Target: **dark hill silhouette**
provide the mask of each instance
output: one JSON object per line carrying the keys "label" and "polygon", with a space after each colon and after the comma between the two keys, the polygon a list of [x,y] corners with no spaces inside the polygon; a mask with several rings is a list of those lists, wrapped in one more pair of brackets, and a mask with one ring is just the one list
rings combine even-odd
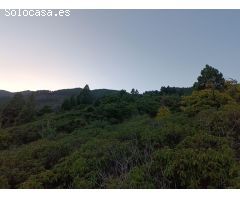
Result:
{"label": "dark hill silhouette", "polygon": [[[83,88],[74,88],[70,89],[63,89],[54,91],[46,90],[31,91],[29,90],[19,92],[21,93],[25,96],[29,96],[30,94],[34,93],[35,98],[38,109],[46,105],[50,106],[55,109],[60,106],[63,103],[64,99],[68,98],[74,95],[74,96],[79,94],[82,89]],[[95,90],[91,90],[93,97],[97,99],[102,97],[106,95],[113,94],[119,91],[115,90],[101,89],[97,89]],[[4,104],[10,100],[16,93],[3,90],[0,90],[0,105]]]}

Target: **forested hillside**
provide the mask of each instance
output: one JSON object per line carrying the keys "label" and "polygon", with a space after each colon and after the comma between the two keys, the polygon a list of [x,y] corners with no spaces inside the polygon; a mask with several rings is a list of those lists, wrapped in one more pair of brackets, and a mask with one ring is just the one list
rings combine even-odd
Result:
{"label": "forested hillside", "polygon": [[[82,89],[83,88],[74,88],[72,89],[65,89],[54,91],[45,90],[33,91],[24,91],[20,92],[25,98],[30,97],[28,96],[34,95],[34,100],[36,105],[36,109],[40,109],[44,107],[44,106],[48,106],[55,111],[59,109],[64,100],[69,97],[78,95]],[[0,109],[15,95],[18,93],[7,92],[9,91],[0,90]],[[91,92],[95,100],[102,97],[107,95],[116,93],[118,91],[113,90],[99,89],[95,89],[97,90],[92,90]]]}
{"label": "forested hillside", "polygon": [[35,93],[24,94],[20,93],[15,94],[2,104],[0,122],[0,188],[240,188],[240,86],[237,81],[224,79],[223,74],[207,64],[191,88],[163,87],[157,91],[148,91],[141,94],[135,88],[129,93],[124,90],[107,92],[109,90],[91,91],[88,85],[69,95],[58,106],[55,110],[50,102],[40,106]]}

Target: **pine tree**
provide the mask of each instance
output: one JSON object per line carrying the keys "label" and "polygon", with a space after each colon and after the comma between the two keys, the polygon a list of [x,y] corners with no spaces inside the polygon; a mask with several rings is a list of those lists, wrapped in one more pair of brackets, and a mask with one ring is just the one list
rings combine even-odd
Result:
{"label": "pine tree", "polygon": [[90,89],[88,85],[86,85],[80,92],[80,93],[77,98],[77,103],[80,104],[89,104],[93,103],[93,97],[91,93]]}
{"label": "pine tree", "polygon": [[220,90],[224,88],[225,80],[223,77],[223,74],[216,69],[208,65],[206,65],[206,67],[201,71],[201,75],[198,77],[198,81],[195,83],[194,84],[194,88],[198,90],[207,89],[205,88],[210,88],[214,90],[216,90],[214,89]]}

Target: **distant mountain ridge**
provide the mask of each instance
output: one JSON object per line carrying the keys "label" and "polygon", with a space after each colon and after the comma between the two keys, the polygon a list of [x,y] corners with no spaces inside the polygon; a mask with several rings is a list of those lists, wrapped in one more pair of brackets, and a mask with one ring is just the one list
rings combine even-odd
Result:
{"label": "distant mountain ridge", "polygon": [[9,97],[10,95],[10,98],[13,94],[14,93],[4,90],[0,90],[0,97]]}
{"label": "distant mountain ridge", "polygon": [[[74,88],[70,89],[63,89],[54,91],[46,90],[31,91],[29,90],[18,92],[11,92],[3,90],[0,90],[0,105],[1,105],[7,102],[17,93],[21,93],[25,96],[27,96],[33,93],[35,96],[36,103],[39,108],[40,108],[46,105],[56,108],[60,106],[66,98],[68,98],[74,95],[75,96],[79,94],[82,89],[83,88]],[[119,91],[115,90],[103,89],[94,89],[96,90],[91,90],[93,97],[97,99],[102,97],[106,95],[113,94]]]}

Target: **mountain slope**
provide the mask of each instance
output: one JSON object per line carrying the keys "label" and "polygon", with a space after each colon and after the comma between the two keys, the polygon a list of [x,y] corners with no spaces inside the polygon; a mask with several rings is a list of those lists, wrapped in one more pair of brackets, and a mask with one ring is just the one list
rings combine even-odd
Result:
{"label": "mountain slope", "polygon": [[[24,91],[20,92],[25,96],[28,96],[33,93],[34,93],[37,106],[40,108],[46,105],[56,108],[60,106],[64,100],[64,99],[69,98],[69,97],[78,95],[82,89],[80,88],[74,88],[72,89],[64,89],[53,91],[46,90],[32,91],[26,90],[28,91]],[[116,90],[101,89],[97,89],[95,90],[91,90],[93,97],[97,99],[102,97],[106,95],[113,94],[117,92]],[[5,103],[11,99],[16,93],[12,93],[7,91],[1,90],[0,91],[0,105]]]}

